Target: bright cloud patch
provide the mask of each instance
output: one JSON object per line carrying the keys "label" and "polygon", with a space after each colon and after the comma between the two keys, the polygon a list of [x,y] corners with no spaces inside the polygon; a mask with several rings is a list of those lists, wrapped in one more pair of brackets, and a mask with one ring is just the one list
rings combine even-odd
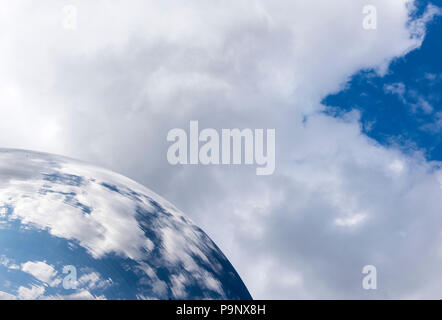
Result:
{"label": "bright cloud patch", "polygon": [[[106,166],[131,177],[162,194],[198,222],[224,251],[243,277],[254,298],[440,298],[442,279],[440,275],[442,237],[440,233],[442,203],[440,162],[414,146],[407,120],[435,137],[429,145],[435,145],[441,126],[438,98],[420,87],[437,88],[441,76],[424,69],[422,75],[408,75],[417,81],[422,78],[426,85],[417,87],[393,71],[398,58],[420,53],[428,36],[428,26],[441,12],[436,6],[420,6],[412,0],[370,0],[379,13],[376,30],[364,30],[363,25],[365,0],[316,1],[314,6],[305,1],[233,1],[160,1],[102,2],[78,1],[78,28],[74,30],[60,28],[62,7],[56,0],[34,3],[10,2],[0,13],[0,59],[4,66],[0,78],[0,145],[65,154]],[[265,179],[242,167],[172,167],[166,162],[167,132],[172,128],[183,128],[192,120],[197,120],[206,128],[276,128],[277,171]],[[136,232],[130,233],[120,222],[117,208],[127,208],[127,203],[117,195],[116,202],[89,214],[71,213],[72,203],[58,202],[59,214],[48,220],[37,211],[25,221],[47,228],[55,235],[66,234],[99,257],[112,253],[134,258],[154,247]],[[172,234],[166,224],[161,229],[169,263],[176,262],[183,249],[180,243],[181,234]],[[361,288],[362,266],[375,265],[383,279],[377,291],[369,294]],[[194,256],[201,257],[200,251],[191,245],[180,258],[187,269],[195,270]],[[175,297],[185,296],[187,280],[176,274],[170,282]],[[361,84],[348,99],[322,101],[326,96],[353,88],[359,79]],[[90,182],[88,189],[98,200],[107,197],[111,190]],[[139,265],[141,272],[152,275],[155,292],[164,292],[164,284],[144,265]],[[383,126],[376,116],[366,118],[365,110],[374,110],[392,121]],[[35,203],[30,198],[13,214],[21,218]],[[219,283],[209,278],[199,282],[216,293],[220,288]],[[76,193],[84,211],[95,205]],[[76,228],[63,229],[55,218],[66,219]],[[68,187],[58,187],[60,192],[79,191],[72,180]],[[39,288],[21,290],[28,296],[37,295]],[[11,195],[22,185],[12,181],[9,191]],[[388,128],[402,128],[394,140]],[[61,195],[45,194],[47,200],[61,199]],[[422,55],[415,66],[433,58]],[[65,167],[64,174],[83,175]],[[371,88],[381,99],[370,99]],[[105,240],[97,235],[98,228],[106,234]],[[0,217],[9,216],[5,208]],[[431,45],[440,44],[440,36]],[[351,77],[362,70],[361,77]],[[376,83],[375,90],[366,83]],[[36,183],[27,188],[41,188]]]}
{"label": "bright cloud patch", "polygon": [[52,286],[56,286],[60,284],[61,280],[56,278],[57,273],[53,267],[53,266],[49,265],[44,262],[30,262],[25,263],[21,265],[21,270],[28,273],[32,275],[39,280],[48,285]]}

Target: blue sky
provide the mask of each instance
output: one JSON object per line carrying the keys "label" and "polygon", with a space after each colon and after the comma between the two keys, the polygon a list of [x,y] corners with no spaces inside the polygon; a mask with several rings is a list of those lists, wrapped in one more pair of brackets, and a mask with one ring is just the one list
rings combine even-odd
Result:
{"label": "blue sky", "polygon": [[[42,1],[3,1],[0,19],[0,146],[50,152],[83,160],[128,176],[163,196],[186,214],[212,238],[238,271],[254,298],[442,298],[442,237],[440,229],[442,222],[442,169],[429,160],[442,160],[442,149],[440,145],[442,68],[441,61],[442,3],[407,0],[283,0],[165,1],[99,1],[77,0],[66,2],[78,8],[76,28],[64,28],[62,0]],[[229,129],[235,128],[276,129],[276,169],[273,175],[259,178],[249,166],[172,166],[167,162],[168,131],[177,128],[188,128],[190,120],[198,120],[200,128]],[[361,287],[362,267],[369,264],[378,267],[379,290],[369,293]],[[364,30],[364,8],[369,3],[378,9],[378,30]],[[340,116],[356,109],[344,122]]]}
{"label": "blue sky", "polygon": [[[343,111],[360,110],[363,132],[380,143],[386,145],[393,145],[399,147],[405,152],[422,151],[428,160],[442,160],[442,138],[441,134],[442,126],[442,67],[442,20],[440,16],[427,25],[427,34],[421,47],[393,61],[386,75],[379,75],[373,70],[363,70],[353,76],[343,91],[327,96],[322,102],[329,107],[325,110],[329,114],[339,114]],[[425,1],[419,1],[417,7],[416,15],[420,15],[429,2]]]}

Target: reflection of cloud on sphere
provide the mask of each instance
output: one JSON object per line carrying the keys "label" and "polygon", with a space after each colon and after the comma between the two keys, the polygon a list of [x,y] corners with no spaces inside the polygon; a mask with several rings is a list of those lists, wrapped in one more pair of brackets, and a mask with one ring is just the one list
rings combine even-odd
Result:
{"label": "reflection of cloud on sphere", "polygon": [[[0,149],[0,299],[31,299],[60,298],[89,299],[93,298],[110,299],[193,299],[202,298],[249,299],[250,295],[232,266],[212,241],[184,215],[169,203],[143,186],[125,177],[107,170],[63,157],[27,151]],[[74,266],[76,270],[75,289],[63,285],[63,281],[72,274],[63,269],[67,266]]]}

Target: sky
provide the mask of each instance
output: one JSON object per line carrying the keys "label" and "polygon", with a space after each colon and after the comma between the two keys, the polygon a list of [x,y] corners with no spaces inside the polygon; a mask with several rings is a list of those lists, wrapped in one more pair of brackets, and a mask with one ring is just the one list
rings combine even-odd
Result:
{"label": "sky", "polygon": [[[442,185],[440,133],[442,129],[440,44],[442,3],[434,1],[390,0],[282,1],[131,1],[130,5],[124,1],[2,1],[0,16],[0,146],[56,153],[90,162],[126,175],[164,197],[184,212],[214,240],[238,271],[254,298],[271,299],[346,298],[379,299],[441,298],[442,223]],[[198,120],[201,128],[274,128],[276,132],[276,170],[272,176],[256,176],[254,166],[172,166],[167,161],[167,132],[175,127],[187,129],[191,120]],[[378,290],[364,290],[361,285],[364,265],[377,266]],[[363,29],[363,9],[369,3],[377,8],[377,29]],[[76,29],[66,28],[64,5],[73,5],[77,11]]]}
{"label": "sky", "polygon": [[[419,50],[415,50],[391,63],[388,73],[381,76],[377,75],[370,69],[362,70],[353,76],[345,89],[327,96],[322,103],[329,107],[326,111],[329,115],[334,115],[338,112],[356,110],[360,112],[363,133],[384,145],[395,145],[405,152],[422,151],[427,160],[442,160],[442,149],[440,132],[442,128],[441,96],[442,88],[442,79],[440,75],[442,71],[442,63],[440,57],[442,53],[442,44],[440,40],[442,25],[439,18],[428,23],[426,37]],[[425,1],[417,2],[417,14],[425,9]]]}

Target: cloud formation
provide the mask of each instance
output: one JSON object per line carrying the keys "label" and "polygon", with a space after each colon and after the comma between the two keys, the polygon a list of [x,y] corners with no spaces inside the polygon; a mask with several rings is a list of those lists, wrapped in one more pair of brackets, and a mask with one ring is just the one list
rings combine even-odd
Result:
{"label": "cloud formation", "polygon": [[52,286],[58,286],[61,282],[61,278],[56,278],[57,272],[53,266],[49,265],[43,261],[37,261],[35,262],[29,261],[21,265],[21,270],[32,275],[37,279],[46,284]]}
{"label": "cloud formation", "polygon": [[[10,2],[0,13],[0,60],[3,66],[0,78],[0,144],[5,147],[24,148],[63,154],[105,166],[129,176],[161,194],[193,218],[224,251],[245,281],[254,298],[380,298],[439,297],[441,290],[438,271],[441,261],[441,175],[436,163],[427,162],[420,153],[406,155],[395,149],[379,145],[362,134],[358,115],[355,111],[337,119],[320,113],[325,108],[319,103],[325,95],[340,90],[353,73],[371,67],[381,74],[387,72],[390,61],[420,47],[425,35],[426,25],[440,10],[430,5],[422,17],[413,16],[413,1],[371,1],[379,13],[377,30],[363,30],[362,25],[364,0],[317,1],[314,6],[302,1],[232,1],[219,2],[183,1],[133,1],[130,6],[123,1],[72,1],[78,10],[78,29],[62,29],[62,5],[59,1],[31,2]],[[187,127],[190,120],[196,119],[206,128],[277,128],[277,170],[272,177],[256,177],[252,169],[241,167],[171,167],[166,160],[168,129]],[[378,291],[368,293],[361,289],[361,269],[366,264],[377,265],[381,278]],[[22,290],[28,296],[38,293],[38,288]]]}

